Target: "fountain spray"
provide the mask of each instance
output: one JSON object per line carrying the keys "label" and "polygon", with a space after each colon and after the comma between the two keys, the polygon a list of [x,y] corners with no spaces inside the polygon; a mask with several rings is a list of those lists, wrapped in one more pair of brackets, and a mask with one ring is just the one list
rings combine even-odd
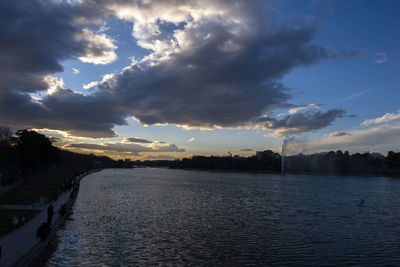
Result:
{"label": "fountain spray", "polygon": [[283,142],[282,146],[281,161],[281,174],[283,177],[284,173],[284,165],[285,159],[286,147],[288,139],[284,139]]}

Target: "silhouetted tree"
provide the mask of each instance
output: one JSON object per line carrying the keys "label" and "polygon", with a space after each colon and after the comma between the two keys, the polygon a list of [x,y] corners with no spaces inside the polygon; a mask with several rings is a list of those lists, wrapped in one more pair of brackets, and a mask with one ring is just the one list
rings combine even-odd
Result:
{"label": "silhouetted tree", "polygon": [[101,157],[93,155],[81,154],[59,149],[51,144],[58,139],[51,138],[32,130],[19,130],[13,138],[7,130],[3,130],[9,127],[3,127],[2,136],[11,137],[9,142],[0,143],[0,171],[2,178],[0,182],[4,184],[12,183],[21,178],[24,183],[35,184],[50,184],[54,185],[61,181],[61,183],[68,183],[72,177],[87,170],[108,167],[131,167],[130,161],[126,161],[117,162],[105,156]]}
{"label": "silhouetted tree", "polygon": [[53,146],[52,145],[52,141],[46,136],[35,131],[29,130],[23,129],[25,130],[18,130],[15,137],[14,142],[15,149],[18,151],[22,158],[21,157],[23,167],[31,171],[35,169],[40,165],[57,162],[59,157],[59,149]]}
{"label": "silhouetted tree", "polygon": [[388,162],[388,165],[393,168],[400,168],[400,152],[397,152],[389,151],[387,156],[386,158]]}

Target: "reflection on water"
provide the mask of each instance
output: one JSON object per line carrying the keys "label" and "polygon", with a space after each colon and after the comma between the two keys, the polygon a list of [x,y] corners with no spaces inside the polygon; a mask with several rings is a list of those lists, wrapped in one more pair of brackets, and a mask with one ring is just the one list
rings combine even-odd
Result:
{"label": "reflection on water", "polygon": [[385,178],[328,177],[297,175],[284,176],[264,174],[203,172],[164,169],[139,168],[133,169],[106,170],[89,175],[82,181],[79,195],[74,208],[73,220],[67,222],[66,228],[59,231],[59,246],[47,266],[118,266],[167,264],[172,265],[242,265],[246,264],[271,265],[307,265],[326,264],[395,265],[400,263],[400,180]]}

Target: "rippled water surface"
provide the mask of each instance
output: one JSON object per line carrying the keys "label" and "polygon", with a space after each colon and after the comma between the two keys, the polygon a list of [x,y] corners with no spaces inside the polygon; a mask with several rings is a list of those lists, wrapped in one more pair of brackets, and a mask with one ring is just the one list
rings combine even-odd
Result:
{"label": "rippled water surface", "polygon": [[286,175],[214,172],[143,168],[130,169],[110,169],[89,175],[82,180],[79,195],[74,207],[73,220],[67,222],[65,229],[60,230],[58,234],[59,243],[56,251],[48,262],[48,266],[125,266],[148,265],[276,265],[400,265],[400,179],[372,177],[353,177]]}

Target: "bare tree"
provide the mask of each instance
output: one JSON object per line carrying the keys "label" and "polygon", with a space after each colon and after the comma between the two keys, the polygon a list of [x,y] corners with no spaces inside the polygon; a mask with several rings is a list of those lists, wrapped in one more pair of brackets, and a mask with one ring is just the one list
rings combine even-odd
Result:
{"label": "bare tree", "polygon": [[8,139],[9,141],[12,135],[12,133],[9,127],[7,126],[0,126],[0,141],[6,141],[7,143]]}

